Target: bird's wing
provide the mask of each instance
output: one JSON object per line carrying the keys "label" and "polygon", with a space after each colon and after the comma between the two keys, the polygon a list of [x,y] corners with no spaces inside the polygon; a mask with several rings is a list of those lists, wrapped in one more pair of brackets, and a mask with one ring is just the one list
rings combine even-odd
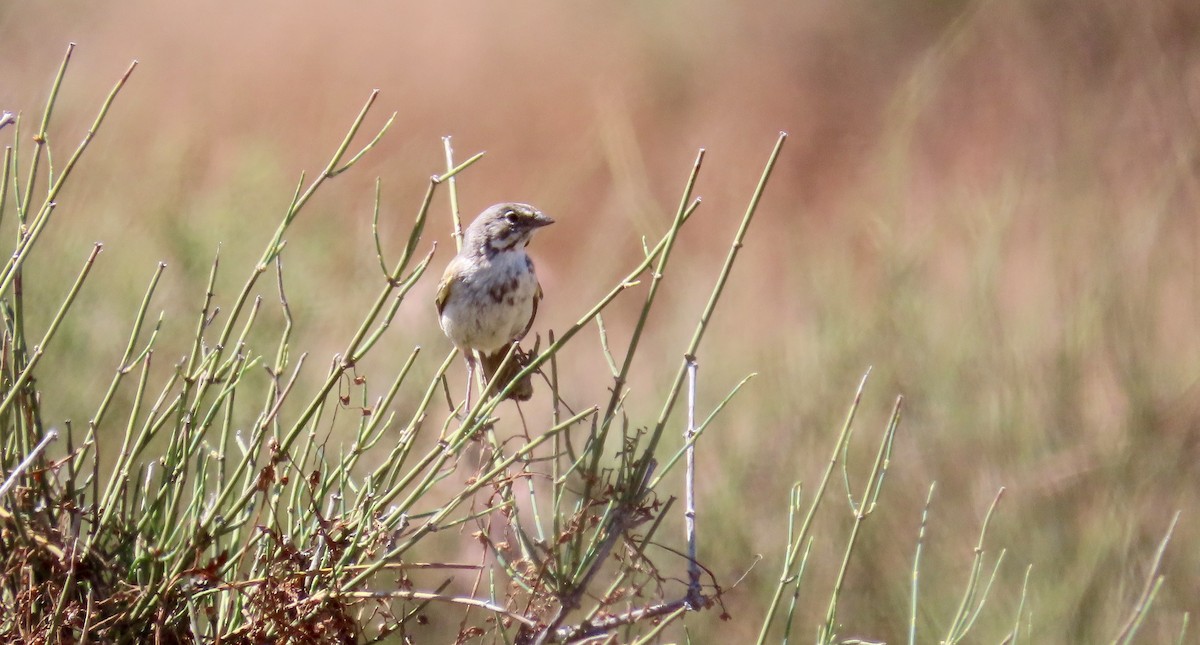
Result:
{"label": "bird's wing", "polygon": [[528,322],[518,339],[523,338],[530,330],[536,317],[539,303],[543,295],[543,292],[539,282],[533,297],[531,314]]}
{"label": "bird's wing", "polygon": [[444,309],[451,292],[454,279],[449,267],[438,286],[435,302],[436,310],[440,316]]}

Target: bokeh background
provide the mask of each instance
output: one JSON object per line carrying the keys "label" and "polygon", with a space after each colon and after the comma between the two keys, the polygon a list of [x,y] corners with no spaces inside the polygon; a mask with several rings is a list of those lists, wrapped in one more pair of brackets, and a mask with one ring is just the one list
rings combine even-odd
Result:
{"label": "bokeh background", "polygon": [[[140,2],[0,4],[0,109],[22,112],[31,132],[68,41],[79,43],[59,104],[51,150],[62,160],[85,131],[105,93],[133,58],[141,62],[61,203],[49,249],[32,258],[27,279],[62,294],[95,239],[107,245],[75,317],[38,378],[62,394],[45,402],[50,422],[89,417],[124,345],[129,320],[157,261],[169,263],[158,306],[167,312],[163,333],[188,335],[217,245],[226,265],[217,290],[231,299],[283,212],[301,171],[318,172],[373,87],[382,92],[368,129],[397,111],[397,121],[375,152],[323,190],[292,231],[285,259],[299,340],[319,364],[341,348],[379,284],[370,223],[375,177],[382,178],[384,251],[398,254],[429,177],[445,168],[440,136],[452,134],[458,157],[488,151],[458,182],[467,215],[501,199],[533,202],[560,221],[534,242],[546,299],[536,330],[567,327],[640,257],[639,239],[665,230],[698,147],[708,150],[697,191],[705,201],[684,237],[632,382],[634,424],[650,424],[778,130],[791,134],[700,358],[702,407],[713,405],[747,373],[759,374],[701,443],[701,555],[726,588],[730,622],[709,614],[688,619],[692,636],[708,642],[745,642],[756,631],[784,549],[787,493],[794,480],[814,487],[860,375],[874,365],[851,453],[852,473],[866,469],[895,394],[906,395],[906,412],[878,512],[869,520],[843,596],[842,634],[897,641],[907,632],[909,576],[924,500],[936,480],[923,559],[918,630],[925,643],[945,631],[965,582],[983,515],[1000,487],[1007,487],[986,543],[990,557],[1007,550],[974,636],[996,642],[1015,620],[1027,565],[1031,642],[1101,642],[1116,634],[1139,594],[1157,544],[1177,509],[1183,516],[1164,561],[1165,582],[1142,631],[1143,642],[1165,642],[1200,608],[1200,332],[1200,4],[1184,0],[863,1],[394,3]],[[850,521],[843,489],[835,480],[801,592],[802,635],[823,613]],[[423,281],[379,357],[380,365],[407,355],[415,343],[433,348],[419,368],[431,372],[447,347],[428,307],[436,275]],[[583,406],[604,394],[598,342],[563,367]],[[433,273],[440,273],[451,244],[444,193],[422,249],[439,240]],[[627,337],[640,302],[633,296],[606,317],[615,339]],[[58,301],[30,303],[43,325]]]}

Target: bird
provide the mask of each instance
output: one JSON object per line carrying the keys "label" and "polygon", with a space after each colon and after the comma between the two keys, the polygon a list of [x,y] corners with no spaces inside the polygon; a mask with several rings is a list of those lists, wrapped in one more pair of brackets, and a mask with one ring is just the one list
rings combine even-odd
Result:
{"label": "bird", "polygon": [[[535,207],[524,203],[506,202],[493,205],[481,212],[465,231],[459,253],[448,263],[438,288],[435,301],[441,330],[465,356],[468,368],[466,406],[470,406],[471,381],[476,363],[475,353],[486,383],[496,382],[493,391],[502,390],[523,367],[519,362],[522,356],[514,355],[502,373],[496,373],[513,345],[519,342],[531,329],[543,293],[526,248],[537,230],[555,222]],[[508,398],[518,401],[528,401],[534,392],[530,375],[526,375],[509,393]]]}

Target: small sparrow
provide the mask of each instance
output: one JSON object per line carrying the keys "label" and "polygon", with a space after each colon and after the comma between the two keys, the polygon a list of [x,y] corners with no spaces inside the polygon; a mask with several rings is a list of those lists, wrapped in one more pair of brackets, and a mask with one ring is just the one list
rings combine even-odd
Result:
{"label": "small sparrow", "polygon": [[[442,330],[466,358],[468,367],[468,405],[476,351],[486,382],[497,379],[496,391],[504,387],[521,368],[518,355],[514,355],[503,374],[496,373],[512,345],[522,339],[531,328],[542,295],[542,291],[526,248],[536,230],[555,221],[530,205],[519,203],[500,203],[485,209],[466,230],[460,251],[447,266],[437,292],[436,305]],[[533,390],[531,378],[527,375],[509,394],[509,398],[521,401],[530,400]]]}

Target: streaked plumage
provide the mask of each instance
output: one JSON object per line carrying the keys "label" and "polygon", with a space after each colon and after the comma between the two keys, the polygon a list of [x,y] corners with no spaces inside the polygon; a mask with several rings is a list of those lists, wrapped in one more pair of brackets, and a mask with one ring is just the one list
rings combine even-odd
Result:
{"label": "streaked plumage", "polygon": [[[478,352],[483,375],[490,383],[511,345],[524,337],[532,325],[542,293],[532,262],[525,249],[536,229],[554,222],[529,204],[501,203],[484,210],[466,230],[461,251],[447,266],[437,292],[436,303],[440,326],[453,343],[462,351],[471,365],[471,350]],[[514,388],[510,398],[527,401],[532,396],[532,382],[527,377]],[[501,388],[520,370],[514,359],[507,370],[499,376]]]}

